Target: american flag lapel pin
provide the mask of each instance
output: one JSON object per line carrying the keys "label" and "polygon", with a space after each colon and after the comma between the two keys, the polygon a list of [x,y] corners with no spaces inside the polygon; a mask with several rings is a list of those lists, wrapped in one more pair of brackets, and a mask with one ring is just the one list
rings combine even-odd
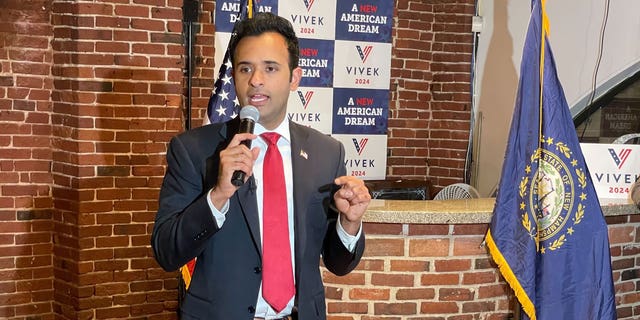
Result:
{"label": "american flag lapel pin", "polygon": [[304,159],[308,159],[308,155],[304,150],[300,150],[300,156],[304,158]]}

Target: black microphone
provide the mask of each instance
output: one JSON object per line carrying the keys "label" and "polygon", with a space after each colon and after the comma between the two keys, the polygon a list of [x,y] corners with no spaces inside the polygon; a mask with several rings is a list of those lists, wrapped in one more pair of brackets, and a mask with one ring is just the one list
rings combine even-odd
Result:
{"label": "black microphone", "polygon": [[[237,133],[253,133],[254,127],[259,118],[259,112],[257,108],[251,105],[247,105],[242,107],[240,111],[240,116],[241,122]],[[235,170],[232,176],[231,182],[234,186],[239,187],[243,185],[244,183],[246,173],[240,170]],[[251,141],[252,140],[248,139],[240,142],[249,148],[251,148]]]}

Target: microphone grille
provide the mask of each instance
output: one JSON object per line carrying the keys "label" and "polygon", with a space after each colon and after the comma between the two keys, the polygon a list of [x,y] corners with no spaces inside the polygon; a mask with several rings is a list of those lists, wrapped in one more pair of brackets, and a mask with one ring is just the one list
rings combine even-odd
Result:
{"label": "microphone grille", "polygon": [[254,121],[255,122],[257,122],[259,118],[259,112],[257,108],[251,105],[246,105],[240,109],[240,118],[243,119],[250,119]]}

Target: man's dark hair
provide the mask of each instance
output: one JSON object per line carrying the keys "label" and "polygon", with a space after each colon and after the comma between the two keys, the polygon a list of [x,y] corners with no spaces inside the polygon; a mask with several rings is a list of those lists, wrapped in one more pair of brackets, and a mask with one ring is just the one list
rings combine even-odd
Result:
{"label": "man's dark hair", "polygon": [[298,67],[299,55],[299,46],[297,37],[291,23],[286,19],[268,12],[257,13],[250,19],[243,20],[237,23],[234,28],[234,33],[229,44],[229,49],[231,61],[233,61],[236,48],[241,39],[248,36],[258,36],[268,32],[275,32],[281,34],[285,40],[289,54],[289,61],[290,73],[294,69]]}

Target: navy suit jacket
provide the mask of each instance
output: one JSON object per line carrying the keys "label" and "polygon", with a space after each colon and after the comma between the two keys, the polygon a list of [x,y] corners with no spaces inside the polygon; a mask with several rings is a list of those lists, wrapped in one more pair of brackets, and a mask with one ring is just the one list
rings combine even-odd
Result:
{"label": "navy suit jacket", "polygon": [[[207,202],[208,191],[216,184],[219,166],[219,152],[225,148],[237,130],[239,123],[237,119],[228,122],[208,125],[182,133],[171,140],[167,153],[167,168],[159,198],[159,205],[151,240],[156,259],[162,268],[168,271],[176,270],[196,256],[197,261],[190,285],[182,304],[181,313],[182,319],[253,319],[262,273],[260,231],[254,180],[252,176],[230,199],[228,212],[222,228],[218,228]],[[292,122],[290,126],[293,175],[296,305],[299,317],[305,320],[326,319],[324,288],[319,268],[320,257],[327,269],[337,275],[345,275],[357,267],[364,250],[364,232],[358,241],[354,253],[349,252],[338,237],[335,224],[339,214],[332,207],[332,196],[335,191],[334,178],[345,174],[344,148],[340,142],[317,131]]]}

